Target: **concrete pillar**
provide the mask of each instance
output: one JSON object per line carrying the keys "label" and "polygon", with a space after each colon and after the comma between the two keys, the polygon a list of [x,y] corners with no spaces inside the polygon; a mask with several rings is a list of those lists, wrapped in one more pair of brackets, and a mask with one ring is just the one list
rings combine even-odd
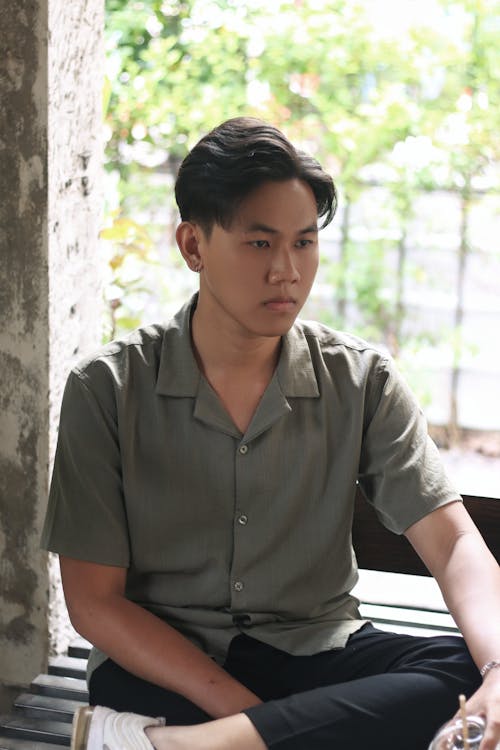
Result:
{"label": "concrete pillar", "polygon": [[101,103],[103,59],[103,0],[18,0],[0,5],[0,471],[0,711],[7,707],[12,697],[46,666],[50,642],[66,646],[68,628],[59,588],[52,572],[54,566],[39,549],[39,538],[45,510],[51,462],[55,445],[58,414],[64,381],[73,362],[100,343],[102,324],[101,263],[99,259],[98,232],[101,215],[99,176],[101,157]]}

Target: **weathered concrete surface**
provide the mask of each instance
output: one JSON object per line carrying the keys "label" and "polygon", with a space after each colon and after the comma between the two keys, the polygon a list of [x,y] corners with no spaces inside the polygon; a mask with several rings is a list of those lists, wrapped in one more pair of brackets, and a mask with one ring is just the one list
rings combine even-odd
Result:
{"label": "weathered concrete surface", "polygon": [[45,667],[49,646],[49,587],[52,591],[53,641],[67,628],[58,587],[50,582],[47,555],[39,551],[39,538],[45,510],[51,458],[54,450],[56,424],[63,384],[72,361],[99,343],[101,326],[98,250],[99,199],[97,189],[100,154],[100,119],[103,11],[102,0],[80,0],[65,4],[59,0],[20,0],[0,4],[0,523],[0,709],[12,690],[25,685]]}
{"label": "weathered concrete surface", "polygon": [[1,53],[0,60],[1,114],[0,137],[0,198],[1,288],[0,371],[1,375],[0,434],[0,674],[3,685],[12,686],[28,683],[36,666],[41,667],[47,658],[48,642],[47,598],[48,580],[47,566],[37,547],[41,520],[40,500],[46,494],[49,444],[48,436],[49,344],[48,328],[47,155],[47,107],[42,104],[47,87],[47,51],[46,47],[47,9],[32,2],[1,4],[0,15]]}
{"label": "weathered concrete surface", "polygon": [[[102,99],[104,59],[104,0],[51,0],[49,11],[49,298],[50,348],[49,373],[49,457],[51,466],[54,455],[60,406],[65,381],[70,368],[75,362],[100,345],[102,337],[102,293],[103,263],[99,249],[98,236],[102,215],[102,197],[99,177],[102,164]],[[63,652],[72,634],[63,601],[56,560],[50,559],[50,639],[52,652]]]}

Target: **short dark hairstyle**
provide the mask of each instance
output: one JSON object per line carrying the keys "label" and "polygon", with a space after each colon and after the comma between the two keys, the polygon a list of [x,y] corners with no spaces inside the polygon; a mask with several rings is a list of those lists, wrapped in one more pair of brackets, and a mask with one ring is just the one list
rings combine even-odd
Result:
{"label": "short dark hairstyle", "polygon": [[337,207],[337,192],[331,176],[324,171],[317,160],[303,152],[296,149],[276,127],[256,118],[238,117],[226,121],[211,131],[196,144],[181,164],[175,186],[175,195],[182,221],[196,221],[209,236],[215,223],[226,229],[230,227],[239,206],[246,196],[261,184],[268,181],[282,181],[296,178],[307,183],[313,191],[316,201],[318,217],[324,217],[321,228],[331,222]]}

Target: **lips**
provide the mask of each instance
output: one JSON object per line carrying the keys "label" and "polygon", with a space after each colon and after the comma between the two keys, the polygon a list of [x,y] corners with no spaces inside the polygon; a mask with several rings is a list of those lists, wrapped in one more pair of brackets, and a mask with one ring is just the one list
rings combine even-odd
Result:
{"label": "lips", "polygon": [[277,297],[265,301],[264,305],[267,309],[272,310],[278,312],[286,312],[293,311],[295,308],[297,303],[295,299],[290,297]]}

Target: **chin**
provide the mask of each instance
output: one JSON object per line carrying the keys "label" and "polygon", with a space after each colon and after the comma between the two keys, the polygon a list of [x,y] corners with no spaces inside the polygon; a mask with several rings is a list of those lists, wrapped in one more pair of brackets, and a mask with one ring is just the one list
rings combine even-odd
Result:
{"label": "chin", "polygon": [[291,320],[287,320],[277,321],[272,325],[261,326],[251,329],[255,335],[265,337],[274,337],[286,335],[292,327],[295,321],[295,317]]}

